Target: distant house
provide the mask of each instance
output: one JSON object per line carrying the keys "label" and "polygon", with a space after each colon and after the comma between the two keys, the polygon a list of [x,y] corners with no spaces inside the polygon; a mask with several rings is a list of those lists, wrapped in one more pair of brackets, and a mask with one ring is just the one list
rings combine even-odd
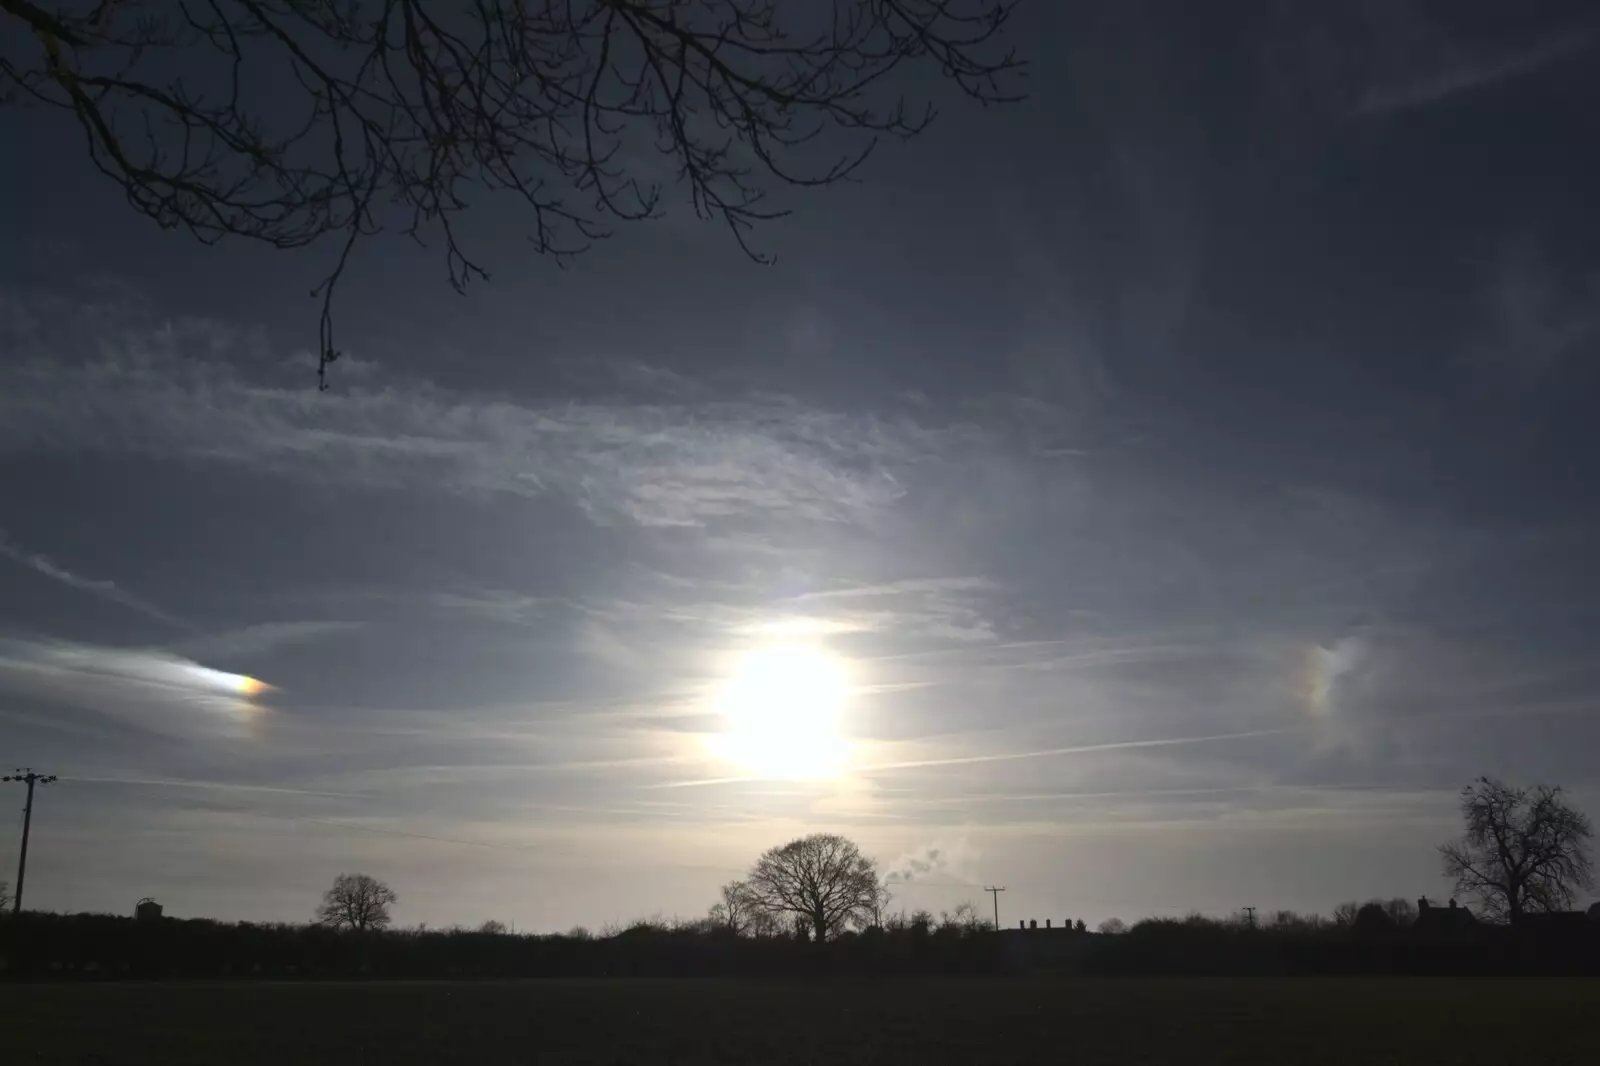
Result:
{"label": "distant house", "polygon": [[1041,927],[1037,919],[1019,921],[1017,928],[1001,930],[1002,952],[1007,966],[1014,970],[1046,969],[1055,970],[1077,970],[1081,968],[1083,956],[1092,937],[1084,923],[1067,919],[1057,926],[1048,918]]}
{"label": "distant house", "polygon": [[1475,927],[1478,923],[1476,918],[1469,909],[1458,906],[1456,899],[1450,899],[1446,907],[1433,906],[1425,896],[1418,899],[1418,911],[1412,929],[1420,933],[1445,933],[1460,932]]}
{"label": "distant house", "polygon": [[1594,920],[1600,920],[1600,916],[1595,907],[1591,907],[1587,913],[1583,911],[1555,911],[1523,914],[1515,923],[1518,928],[1540,933],[1570,933],[1581,935],[1588,933]]}

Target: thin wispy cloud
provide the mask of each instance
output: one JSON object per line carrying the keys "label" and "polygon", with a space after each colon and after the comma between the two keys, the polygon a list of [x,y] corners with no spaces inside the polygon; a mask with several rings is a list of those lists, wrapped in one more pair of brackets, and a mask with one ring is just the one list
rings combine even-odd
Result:
{"label": "thin wispy cloud", "polygon": [[1138,640],[1106,640],[1089,636],[937,648],[874,657],[875,662],[908,662],[950,660],[970,664],[970,668],[1027,671],[1069,670],[1088,667],[1184,658],[1205,650],[1206,645],[1193,640],[1182,642],[1165,642]]}
{"label": "thin wispy cloud", "polygon": [[157,650],[110,647],[63,641],[0,639],[0,691],[54,708],[66,708],[107,716],[133,727],[159,733],[171,733],[187,739],[248,734],[251,724],[266,710],[251,701],[270,687],[255,678],[214,669],[188,658]]}
{"label": "thin wispy cloud", "polygon": [[1373,86],[1362,96],[1355,109],[1358,115],[1378,115],[1431,106],[1529,74],[1584,51],[1594,43],[1595,31],[1585,28],[1554,37],[1509,54],[1471,57],[1453,48],[1410,71],[1405,78]]}
{"label": "thin wispy cloud", "polygon": [[1580,56],[1594,44],[1597,30],[1592,19],[1537,18],[1538,30],[1520,32],[1488,29],[1469,5],[1437,5],[1408,0],[1387,0],[1371,4],[1267,5],[1253,46],[1266,100],[1286,127],[1269,131],[1276,136],[1297,139],[1328,132],[1349,121],[1373,120],[1465,102],[1491,100],[1495,94]]}
{"label": "thin wispy cloud", "polygon": [[372,373],[324,394],[299,384],[276,387],[251,379],[214,351],[188,358],[177,340],[134,319],[89,338],[32,332],[10,339],[19,352],[0,376],[0,450],[130,453],[224,464],[287,477],[426,489],[567,498],[598,523],[627,521],[650,527],[696,526],[749,516],[828,523],[864,520],[905,494],[903,474],[921,461],[975,443],[972,427],[925,425],[908,416],[857,416],[814,408],[783,397],[754,394],[696,401],[516,400],[460,392],[424,382],[383,379]]}
{"label": "thin wispy cloud", "polygon": [[[970,647],[989,645],[998,639],[991,614],[1003,592],[993,582],[976,578],[924,579],[874,585],[853,585],[781,597],[763,596],[759,589],[732,587],[681,588],[675,584],[640,576],[631,599],[595,600],[577,605],[577,609],[611,625],[669,627],[690,633],[733,641],[820,640],[868,635],[889,638],[900,644]],[[658,594],[651,594],[652,585],[660,586]]]}
{"label": "thin wispy cloud", "polygon": [[963,576],[910,579],[874,584],[847,585],[808,592],[792,597],[795,602],[851,600],[901,597],[911,595],[994,591],[994,581],[979,577]]}
{"label": "thin wispy cloud", "polygon": [[440,610],[511,624],[524,624],[548,611],[559,602],[551,597],[535,596],[506,589],[477,589],[469,591],[441,591],[427,596],[429,605]]}
{"label": "thin wispy cloud", "polygon": [[1535,244],[1526,240],[1509,245],[1498,259],[1486,286],[1484,302],[1490,314],[1486,336],[1471,352],[1481,363],[1531,384],[1536,384],[1600,335],[1600,275],[1564,278]]}
{"label": "thin wispy cloud", "polygon": [[212,657],[221,658],[246,657],[265,653],[286,645],[320,641],[361,629],[362,623],[351,621],[323,620],[304,620],[264,623],[189,639],[170,645],[170,650],[178,654],[200,659]]}
{"label": "thin wispy cloud", "polygon": [[171,778],[152,778],[107,776],[61,775],[61,780],[83,784],[162,789],[189,789],[230,793],[278,795],[319,798],[347,799],[358,798],[356,793],[319,790],[219,781]]}
{"label": "thin wispy cloud", "polygon": [[10,541],[4,531],[0,529],[0,555],[49,579],[71,588],[123,606],[146,616],[171,625],[180,626],[185,624],[182,620],[126,590],[112,580],[86,577],[59,564],[44,554],[27,551]]}

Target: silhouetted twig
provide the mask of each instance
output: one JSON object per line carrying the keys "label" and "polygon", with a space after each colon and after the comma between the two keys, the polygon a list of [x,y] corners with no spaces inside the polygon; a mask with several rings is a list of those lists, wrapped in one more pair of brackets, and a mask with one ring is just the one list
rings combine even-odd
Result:
{"label": "silhouetted twig", "polygon": [[[448,280],[457,291],[488,273],[465,249],[455,221],[475,191],[510,191],[532,209],[531,240],[538,251],[564,261],[607,234],[607,220],[639,220],[658,214],[664,180],[683,182],[699,217],[724,221],[746,255],[766,261],[746,238],[751,225],[786,213],[765,203],[764,179],[808,187],[846,180],[867,158],[880,135],[916,135],[935,114],[880,93],[885,77],[906,61],[928,61],[967,95],[989,103],[1015,99],[1020,60],[991,46],[1018,0],[464,0],[71,0],[43,5],[24,0],[0,0],[0,24],[14,29],[0,53],[0,95],[62,109],[77,119],[93,164],[122,187],[130,204],[165,227],[186,230],[207,243],[238,236],[289,249],[342,233],[339,257],[312,294],[322,298],[319,381],[335,358],[332,306],[335,288],[359,239],[395,225],[417,239],[442,238]],[[846,144],[825,148],[817,138],[829,130],[848,133]]]}

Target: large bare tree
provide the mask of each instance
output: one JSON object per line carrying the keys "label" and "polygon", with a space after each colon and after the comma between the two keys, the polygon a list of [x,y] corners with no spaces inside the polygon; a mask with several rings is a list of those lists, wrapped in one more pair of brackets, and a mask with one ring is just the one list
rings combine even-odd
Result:
{"label": "large bare tree", "polygon": [[317,912],[317,922],[339,928],[347,928],[358,932],[385,927],[391,923],[390,907],[399,901],[396,893],[386,884],[366,874],[343,873],[337,876],[332,887],[326,891]]}
{"label": "large bare tree", "polygon": [[1454,879],[1457,891],[1475,899],[1485,917],[1514,923],[1524,914],[1571,908],[1578,890],[1593,884],[1589,842],[1593,833],[1588,817],[1565,800],[1562,788],[1542,785],[1519,789],[1485,776],[1461,790],[1460,809],[1466,826],[1463,836],[1440,847],[1445,873]]}
{"label": "large bare tree", "polygon": [[852,841],[836,834],[813,834],[773,848],[760,856],[745,883],[756,905],[770,914],[788,916],[804,923],[812,938],[820,944],[853,925],[865,925],[874,919],[882,888],[876,867]]}
{"label": "large bare tree", "polygon": [[881,135],[914,136],[934,117],[931,105],[912,106],[890,86],[897,67],[915,62],[982,102],[1016,99],[1020,61],[993,45],[1017,0],[313,0],[0,0],[0,100],[20,99],[58,110],[80,129],[89,158],[143,215],[209,242],[237,236],[289,249],[332,235],[340,242],[331,270],[312,294],[322,298],[321,372],[334,358],[332,294],[357,240],[390,227],[442,244],[448,279],[457,289],[488,274],[457,238],[456,218],[480,192],[508,191],[529,210],[528,235],[536,251],[566,258],[608,233],[608,223],[657,216],[665,183],[676,182],[700,217],[723,221],[746,252],[749,226],[785,213],[765,199],[768,184],[825,185],[850,177]]}

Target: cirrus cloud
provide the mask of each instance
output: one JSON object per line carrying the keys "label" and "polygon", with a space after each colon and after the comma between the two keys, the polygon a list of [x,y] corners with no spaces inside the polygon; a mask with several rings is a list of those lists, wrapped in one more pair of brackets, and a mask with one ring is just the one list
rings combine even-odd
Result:
{"label": "cirrus cloud", "polygon": [[255,352],[254,336],[204,321],[151,322],[132,310],[99,307],[91,314],[38,297],[12,293],[11,302],[28,308],[41,300],[56,311],[0,320],[0,335],[14,355],[0,377],[0,450],[136,454],[226,464],[268,474],[322,481],[568,498],[597,523],[628,521],[651,527],[695,526],[750,516],[819,523],[863,520],[903,497],[907,473],[929,457],[981,445],[981,434],[969,426],[930,425],[907,416],[862,416],[818,409],[784,397],[751,393],[686,403],[665,393],[628,401],[608,397],[522,400],[454,390],[426,382],[382,377],[373,370],[331,392],[318,393],[297,376],[290,385],[265,382],[244,367],[266,365],[282,371],[282,360],[232,363],[229,356]]}

